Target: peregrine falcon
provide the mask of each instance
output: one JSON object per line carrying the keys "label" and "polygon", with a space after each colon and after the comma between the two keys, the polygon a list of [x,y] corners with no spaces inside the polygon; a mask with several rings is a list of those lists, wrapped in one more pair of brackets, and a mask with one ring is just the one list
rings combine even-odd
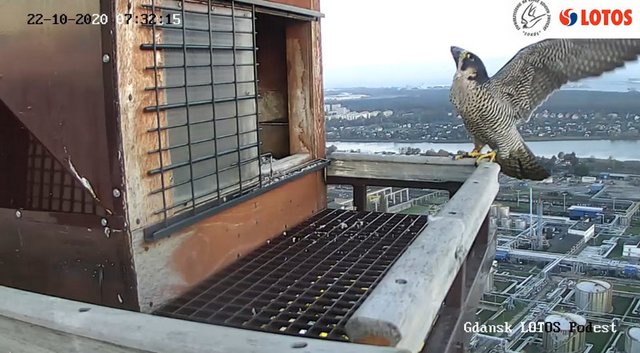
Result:
{"label": "peregrine falcon", "polygon": [[[474,149],[463,156],[494,161],[500,164],[502,172],[507,175],[519,179],[542,180],[551,175],[537,161],[535,156],[526,145],[518,130],[518,125],[528,121],[534,110],[542,104],[552,93],[566,83],[589,77],[595,77],[622,66],[628,61],[636,60],[640,54],[640,39],[546,39],[530,45],[522,49],[493,76],[489,77],[484,65],[477,55],[452,45],[451,50],[457,68],[450,91],[450,100],[462,118],[465,126],[474,139]],[[481,150],[487,144],[491,149],[490,153],[482,154]]]}

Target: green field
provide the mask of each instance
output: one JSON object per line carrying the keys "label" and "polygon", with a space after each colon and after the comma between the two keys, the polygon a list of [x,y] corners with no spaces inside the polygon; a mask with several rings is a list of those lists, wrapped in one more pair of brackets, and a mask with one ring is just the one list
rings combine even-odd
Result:
{"label": "green field", "polygon": [[625,234],[632,235],[640,235],[640,224],[636,224],[630,226],[626,229]]}
{"label": "green field", "polygon": [[603,241],[611,238],[614,236],[608,235],[602,235],[595,238],[593,239],[590,244],[591,245],[599,246],[602,245]]}
{"label": "green field", "polygon": [[587,333],[586,338],[586,342],[593,344],[593,347],[590,353],[603,353],[606,347],[607,343],[611,337],[613,333]]}
{"label": "green field", "polygon": [[506,288],[512,284],[512,282],[507,282],[497,281],[498,280],[494,281],[494,285],[496,289],[496,291],[501,292],[506,289]]}
{"label": "green field", "polygon": [[502,324],[505,322],[509,322],[516,316],[521,313],[526,306],[526,304],[520,303],[516,303],[514,309],[512,310],[507,310],[503,311],[500,315],[490,322],[488,323],[495,324]]}
{"label": "green field", "polygon": [[496,311],[485,309],[483,309],[477,316],[479,322],[482,323],[486,322],[488,319],[496,313]]}
{"label": "green field", "polygon": [[627,310],[631,304],[633,299],[631,298],[622,297],[618,296],[613,296],[613,313],[619,315],[623,315]]}
{"label": "green field", "polygon": [[635,286],[631,286],[625,285],[615,284],[614,286],[614,290],[629,292],[636,293],[640,293],[640,287]]}
{"label": "green field", "polygon": [[607,255],[607,258],[617,259],[622,257],[623,243],[623,241],[619,240],[617,244],[613,250]]}

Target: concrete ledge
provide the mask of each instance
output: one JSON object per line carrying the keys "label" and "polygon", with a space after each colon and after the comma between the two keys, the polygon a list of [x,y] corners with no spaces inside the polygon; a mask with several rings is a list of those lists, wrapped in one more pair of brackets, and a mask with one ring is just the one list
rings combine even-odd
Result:
{"label": "concrete ledge", "polygon": [[355,353],[407,353],[399,349],[294,337],[204,324],[97,306],[18,290],[0,286],[0,346],[4,352],[21,353],[203,353]]}
{"label": "concrete ledge", "polygon": [[420,351],[445,298],[461,267],[488,213],[499,187],[498,181],[499,165],[492,163],[483,163],[462,186],[456,194],[437,215],[432,218],[425,229],[398,260],[347,323],[346,328],[349,337],[356,342],[376,344],[396,347],[413,352]]}

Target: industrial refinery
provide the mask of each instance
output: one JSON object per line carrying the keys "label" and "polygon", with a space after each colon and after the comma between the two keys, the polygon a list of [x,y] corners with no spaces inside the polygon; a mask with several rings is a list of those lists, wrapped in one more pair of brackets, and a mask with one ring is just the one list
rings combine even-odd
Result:
{"label": "industrial refinery", "polygon": [[513,328],[505,332],[485,333],[473,333],[473,353],[640,353],[640,289],[638,257],[626,255],[633,252],[627,248],[637,248],[638,237],[627,232],[628,225],[637,221],[638,203],[604,200],[577,205],[564,205],[565,215],[548,215],[545,203],[532,197],[527,199],[529,212],[515,212],[508,205],[495,203],[490,212],[490,227],[495,230],[497,246],[495,260],[486,281],[486,291],[476,314],[478,323],[486,326],[507,324]]}
{"label": "industrial refinery", "polygon": [[[640,189],[621,178],[614,183],[600,176],[586,181],[564,180],[529,185],[515,180],[501,180],[500,192],[489,213],[489,227],[494,232],[496,245],[495,260],[485,280],[485,292],[476,311],[476,319],[469,322],[469,327],[484,327],[478,331],[471,331],[473,353],[640,353]],[[369,210],[436,215],[447,198],[446,191],[370,187],[367,196]],[[351,208],[353,204],[351,189],[334,187],[328,191],[333,208]],[[534,327],[571,327],[572,324],[588,328],[581,331],[530,329]],[[591,329],[599,327],[610,327],[607,331]],[[511,327],[507,331],[493,328]]]}

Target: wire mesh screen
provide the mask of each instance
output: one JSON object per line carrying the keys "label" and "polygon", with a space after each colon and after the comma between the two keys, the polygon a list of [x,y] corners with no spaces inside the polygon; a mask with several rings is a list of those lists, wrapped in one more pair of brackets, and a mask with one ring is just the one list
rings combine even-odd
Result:
{"label": "wire mesh screen", "polygon": [[25,208],[34,210],[105,215],[103,209],[98,206],[92,197],[87,191],[46,149],[33,135],[29,134],[29,142],[27,166],[27,204]]}
{"label": "wire mesh screen", "polygon": [[149,24],[154,42],[141,45],[143,49],[150,50],[153,56],[153,67],[147,68],[153,72],[155,85],[147,89],[155,93],[155,104],[144,109],[156,114],[156,126],[150,131],[158,141],[158,149],[149,152],[159,156],[159,168],[150,170],[148,174],[161,176],[161,187],[153,193],[162,193],[162,209],[155,210],[166,218],[185,211],[195,211],[203,206],[219,204],[251,191],[260,185],[260,166],[258,132],[255,8],[241,7],[232,2],[201,1],[197,3],[180,1],[152,0],[143,6],[146,11],[156,15],[154,24]]}
{"label": "wire mesh screen", "polygon": [[159,309],[155,314],[194,321],[300,336],[346,341],[345,324],[392,265],[413,241],[427,223],[427,216],[336,210],[325,210],[242,258],[193,289]]}

